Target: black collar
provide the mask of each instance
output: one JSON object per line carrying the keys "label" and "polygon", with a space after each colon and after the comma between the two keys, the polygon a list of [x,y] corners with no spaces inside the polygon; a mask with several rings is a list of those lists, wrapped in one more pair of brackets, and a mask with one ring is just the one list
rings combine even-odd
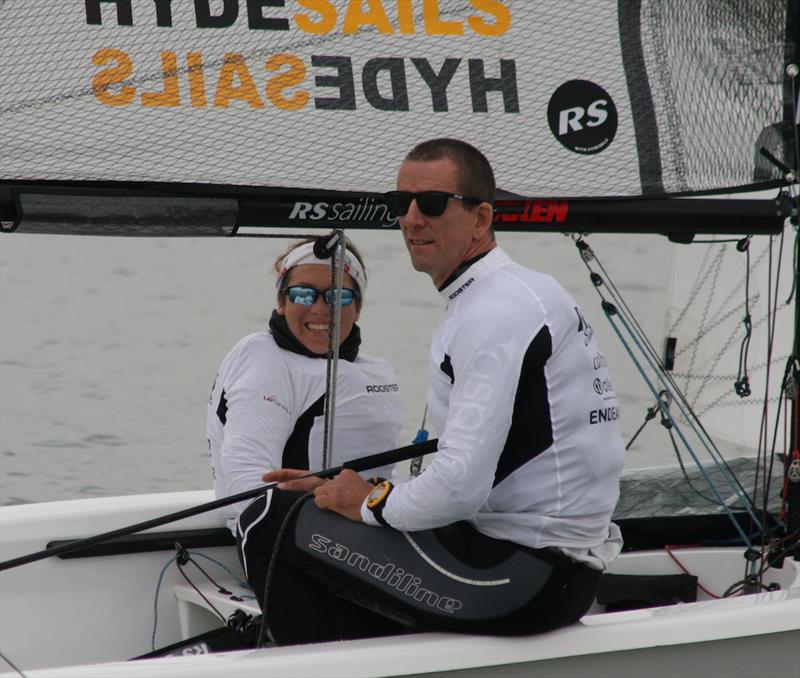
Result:
{"label": "black collar", "polygon": [[460,264],[455,270],[438,289],[439,292],[443,291],[445,288],[453,282],[472,265],[488,254],[492,250],[488,250]]}
{"label": "black collar", "polygon": [[[327,358],[327,353],[319,354],[311,352],[293,335],[287,324],[285,317],[273,311],[269,321],[269,325],[276,343],[282,349],[311,358]],[[360,329],[357,324],[354,324],[350,334],[341,344],[339,350],[339,356],[347,361],[352,362],[356,359],[361,341],[360,334]]]}

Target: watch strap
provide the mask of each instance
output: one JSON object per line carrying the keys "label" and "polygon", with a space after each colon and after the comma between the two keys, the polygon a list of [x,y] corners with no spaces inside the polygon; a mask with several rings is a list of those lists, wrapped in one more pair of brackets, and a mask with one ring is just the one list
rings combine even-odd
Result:
{"label": "watch strap", "polygon": [[394,487],[390,481],[386,480],[375,486],[375,487],[367,498],[366,505],[378,523],[384,526],[389,526],[387,522],[383,517],[383,512],[386,502]]}

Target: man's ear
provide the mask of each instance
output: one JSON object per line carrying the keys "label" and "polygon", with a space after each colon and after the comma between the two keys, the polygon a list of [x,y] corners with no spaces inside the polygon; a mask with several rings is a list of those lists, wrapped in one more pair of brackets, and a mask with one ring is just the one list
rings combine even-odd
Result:
{"label": "man's ear", "polygon": [[285,295],[279,294],[277,299],[277,303],[276,310],[279,315],[284,316],[285,314],[285,308],[286,300]]}
{"label": "man's ear", "polygon": [[494,210],[492,204],[488,202],[483,202],[476,206],[474,213],[476,218],[474,229],[474,235],[476,240],[480,240],[484,238],[487,232],[491,230],[493,224]]}

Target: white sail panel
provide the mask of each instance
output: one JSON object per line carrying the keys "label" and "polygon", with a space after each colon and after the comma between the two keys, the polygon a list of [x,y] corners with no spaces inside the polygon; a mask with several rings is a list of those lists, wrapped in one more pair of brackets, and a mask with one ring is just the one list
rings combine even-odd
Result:
{"label": "white sail panel", "polygon": [[764,130],[776,130],[770,150],[780,156],[783,148],[782,60],[785,40],[786,4],[770,0],[727,2],[684,0],[669,3],[592,0],[580,3],[484,0],[288,0],[266,3],[225,0],[155,3],[149,0],[7,0],[0,4],[0,124],[5,132],[0,179],[182,182],[378,191],[391,189],[397,160],[416,142],[441,135],[468,139],[487,152],[504,190],[530,195],[640,195],[735,186],[777,176],[754,174],[756,147]]}

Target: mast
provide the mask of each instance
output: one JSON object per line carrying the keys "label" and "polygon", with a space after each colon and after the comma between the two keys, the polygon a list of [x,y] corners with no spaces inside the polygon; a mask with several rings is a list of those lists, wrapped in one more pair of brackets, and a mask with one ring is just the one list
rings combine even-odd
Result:
{"label": "mast", "polygon": [[316,242],[320,245],[316,249],[325,256],[332,256],[333,260],[331,270],[331,289],[335,290],[335,302],[329,306],[329,317],[327,369],[324,417],[323,470],[328,468],[333,464],[336,393],[340,343],[339,339],[341,319],[341,299],[345,261],[346,241],[343,230],[338,229],[328,241],[323,244],[323,238]]}
{"label": "mast", "polygon": [[[792,362],[785,387],[787,393],[787,397],[791,397],[789,449],[785,461],[785,473],[787,478],[786,491],[787,519],[787,535],[795,535],[793,554],[795,560],[800,560],[800,432],[797,425],[800,420],[800,290],[800,270],[796,265],[794,272],[795,315],[794,336]],[[796,237],[795,242],[795,261],[800,263],[800,237]]]}

